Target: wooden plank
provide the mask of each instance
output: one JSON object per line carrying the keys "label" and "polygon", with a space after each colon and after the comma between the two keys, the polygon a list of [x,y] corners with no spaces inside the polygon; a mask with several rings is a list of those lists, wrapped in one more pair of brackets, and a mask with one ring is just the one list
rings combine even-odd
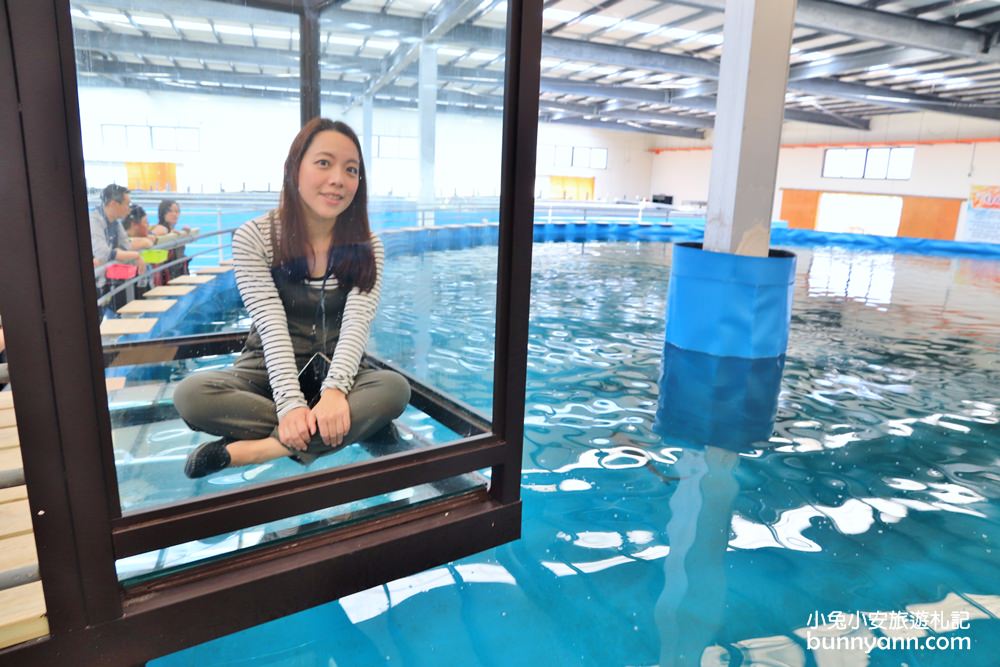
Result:
{"label": "wooden plank", "polygon": [[226,266],[204,267],[191,270],[197,275],[208,274],[220,274],[230,272],[235,268],[231,265]]}
{"label": "wooden plank", "polygon": [[34,582],[0,592],[0,649],[29,640],[47,635],[49,631],[45,611],[44,595],[41,582]]}
{"label": "wooden plank", "polygon": [[[0,449],[0,481],[17,477],[21,477],[19,484],[24,484],[23,477],[21,470],[21,447],[9,447],[5,449]],[[0,486],[13,486],[10,484],[4,484],[0,483]]]}
{"label": "wooden plank", "polygon": [[107,391],[116,391],[121,389],[125,387],[126,382],[126,378],[123,376],[117,376],[113,377],[110,377],[105,380]]}
{"label": "wooden plank", "polygon": [[19,448],[19,436],[16,427],[0,428],[0,449],[15,448]]}
{"label": "wooden plank", "polygon": [[173,299],[157,299],[147,300],[137,299],[126,304],[116,311],[119,315],[120,314],[162,313],[170,309],[177,301]]}
{"label": "wooden plank", "polygon": [[198,285],[207,283],[212,281],[216,277],[213,275],[181,275],[170,280],[168,286],[183,285]]}
{"label": "wooden plank", "polygon": [[163,286],[157,286],[143,294],[143,298],[170,297],[183,296],[192,292],[195,288],[194,286],[176,285],[167,285]]}
{"label": "wooden plank", "polygon": [[13,391],[0,391],[0,408],[5,409],[13,408]]}
{"label": "wooden plank", "polygon": [[[37,567],[37,556],[34,538],[33,534],[30,533],[0,540],[0,580],[5,578],[9,580],[16,575],[15,571],[25,572]],[[12,583],[26,583],[23,579]]]}
{"label": "wooden plank", "polygon": [[0,504],[0,538],[6,538],[24,534],[32,534],[32,528],[30,510],[27,499]]}
{"label": "wooden plank", "polygon": [[115,319],[103,321],[100,326],[100,332],[102,336],[115,336],[129,334],[147,333],[151,330],[158,320],[155,318],[131,318],[127,319]]}
{"label": "wooden plank", "polygon": [[0,410],[0,429],[16,426],[14,410],[10,409]]}
{"label": "wooden plank", "polygon": [[0,504],[10,502],[27,499],[27,493],[25,484],[13,487],[0,489]]}
{"label": "wooden plank", "polygon": [[19,448],[19,436],[16,427],[0,428],[0,449],[15,448]]}

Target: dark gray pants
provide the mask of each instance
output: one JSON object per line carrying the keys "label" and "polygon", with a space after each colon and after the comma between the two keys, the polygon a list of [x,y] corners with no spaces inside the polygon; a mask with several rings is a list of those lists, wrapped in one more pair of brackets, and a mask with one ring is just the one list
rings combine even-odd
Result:
{"label": "dark gray pants", "polygon": [[[278,437],[278,421],[263,356],[257,353],[244,353],[229,370],[195,372],[180,382],[174,391],[173,402],[179,414],[192,429],[218,436],[231,441]],[[410,396],[410,386],[404,377],[391,371],[360,369],[347,400],[350,411],[350,428],[340,446],[331,447],[323,444],[319,431],[314,435],[305,452],[289,448],[290,457],[305,465],[312,463],[317,457],[337,450],[344,446],[369,437],[387,425],[404,411]]]}

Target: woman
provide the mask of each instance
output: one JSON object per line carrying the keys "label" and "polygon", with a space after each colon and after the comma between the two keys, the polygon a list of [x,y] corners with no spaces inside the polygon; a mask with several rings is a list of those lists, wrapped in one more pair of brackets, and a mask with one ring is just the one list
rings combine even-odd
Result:
{"label": "woman", "polygon": [[[165,199],[158,204],[158,224],[152,229],[152,233],[157,236],[161,236],[175,232],[185,234],[190,232],[190,228],[186,226],[178,230],[177,226],[181,210],[179,203],[175,200]],[[171,266],[164,270],[166,280],[188,273],[188,260]],[[168,253],[167,262],[172,262],[185,256],[184,246],[180,245],[170,249]]]}
{"label": "woman", "polygon": [[[392,371],[358,370],[380,295],[383,265],[383,245],[369,228],[365,171],[357,136],[346,124],[317,117],[304,126],[292,143],[285,164],[282,192],[278,209],[242,225],[233,236],[233,253],[237,285],[253,323],[244,351],[231,370],[197,372],[178,384],[173,401],[182,418],[192,427],[221,437],[196,448],[187,459],[185,473],[194,479],[225,468],[259,463],[287,455],[304,465],[349,443],[371,437],[402,413],[410,397],[408,382]],[[316,396],[304,396],[298,369],[315,370],[315,353],[333,355]]]}

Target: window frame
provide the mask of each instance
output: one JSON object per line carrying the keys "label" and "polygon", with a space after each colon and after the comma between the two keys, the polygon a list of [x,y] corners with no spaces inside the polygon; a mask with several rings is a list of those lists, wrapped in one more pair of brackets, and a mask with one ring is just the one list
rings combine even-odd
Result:
{"label": "window frame", "polygon": [[[23,461],[50,630],[48,637],[0,650],[5,665],[58,664],[69,654],[78,665],[102,664],[109,654],[124,663],[137,663],[512,540],[520,536],[520,470],[522,453],[541,30],[541,0],[512,0],[508,5],[492,432],[468,437],[446,445],[122,515],[115,472],[89,236],[75,58],[69,0],[30,4],[3,0],[0,23],[0,133],[19,160],[5,160],[0,169],[7,187],[0,198],[8,217],[7,245],[0,253],[0,283],[19,286],[2,296],[8,343],[16,362],[10,366],[20,439]],[[280,542],[191,568],[127,589],[118,584],[115,559],[280,516],[286,516],[487,467],[492,469],[490,488],[430,502],[371,522],[339,527],[308,538]],[[244,6],[292,12],[301,18],[301,116],[304,121],[319,113],[318,18],[322,3],[309,0],[247,0]],[[196,615],[212,618],[211,624],[191,624]],[[247,522],[248,504],[260,512]]]}
{"label": "window frame", "polygon": [[[891,181],[907,181],[912,179],[912,169],[915,158],[915,152],[916,146],[876,145],[869,146],[832,146],[824,149],[821,173],[821,178],[846,180]],[[860,176],[832,176],[827,174],[829,151],[847,151],[850,150],[865,150]],[[892,154],[898,150],[913,150],[914,159],[910,159],[910,174],[904,178],[888,176],[889,165],[892,161]],[[889,149],[889,155],[887,160],[886,175],[881,177],[869,177],[865,175],[868,169],[868,163],[870,150]]]}

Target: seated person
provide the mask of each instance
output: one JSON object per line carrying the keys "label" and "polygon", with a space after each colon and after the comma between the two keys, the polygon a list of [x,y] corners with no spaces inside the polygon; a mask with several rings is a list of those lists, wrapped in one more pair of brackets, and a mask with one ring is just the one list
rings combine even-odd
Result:
{"label": "seated person", "polygon": [[[157,236],[161,236],[169,234],[186,234],[191,231],[190,227],[185,226],[178,229],[178,222],[181,210],[179,203],[175,200],[169,199],[163,199],[158,206],[158,224],[152,229],[152,233]],[[187,274],[188,260],[173,265],[164,270],[167,274],[168,279]],[[170,249],[168,257],[168,264],[185,256],[185,250],[183,244]]]}
{"label": "seated person", "polygon": [[156,244],[157,240],[156,236],[151,235],[149,227],[148,217],[143,207],[133,204],[130,208],[128,215],[123,219],[122,224],[130,240],[130,245],[131,249],[136,250],[146,249],[151,247]]}
{"label": "seated person", "polygon": [[[304,465],[354,442],[371,438],[401,414],[409,401],[410,389],[406,379],[392,371],[359,368],[378,304],[382,282],[384,250],[381,240],[369,230],[365,171],[358,137],[346,124],[316,117],[302,128],[290,146],[278,208],[241,226],[235,233],[232,247],[237,285],[253,325],[242,354],[231,369],[198,371],[179,383],[172,398],[177,411],[190,427],[219,437],[191,451],[184,470],[188,477],[200,477],[224,469],[288,457]],[[318,353],[331,357],[328,370],[321,364],[314,390],[299,383],[298,368],[312,367]]]}
{"label": "seated person", "polygon": [[[145,266],[138,251],[133,249],[130,241],[120,221],[130,212],[130,191],[123,186],[112,184],[102,190],[100,204],[90,212],[90,229],[94,267],[113,262],[135,263],[140,273],[145,272]],[[106,280],[102,272],[97,277],[97,285],[100,292],[106,292]]]}
{"label": "seated person", "polygon": [[152,229],[152,233],[156,235],[164,235],[173,232],[182,233],[186,233],[190,231],[190,227],[184,226],[178,229],[177,225],[181,211],[180,205],[176,200],[168,199],[164,199],[159,203],[158,210],[158,224]]}

